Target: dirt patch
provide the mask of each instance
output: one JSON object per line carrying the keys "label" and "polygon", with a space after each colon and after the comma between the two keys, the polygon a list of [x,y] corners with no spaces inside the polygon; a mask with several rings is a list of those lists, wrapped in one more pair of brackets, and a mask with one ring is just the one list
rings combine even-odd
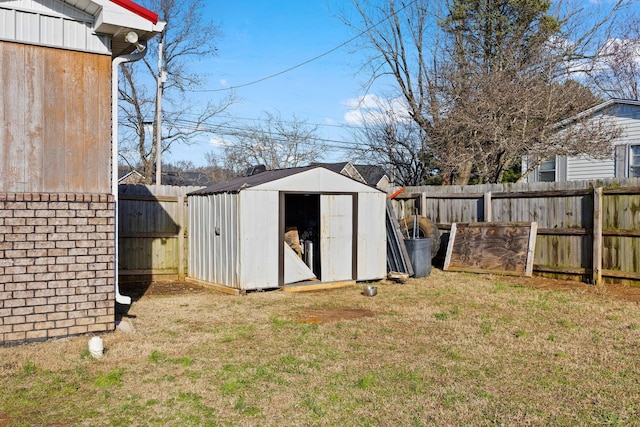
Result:
{"label": "dirt patch", "polygon": [[124,283],[119,285],[120,291],[123,295],[130,296],[135,299],[139,299],[143,296],[166,296],[181,295],[216,292],[215,290],[198,284],[178,281],[169,281],[165,282],[133,283]]}
{"label": "dirt patch", "polygon": [[539,289],[545,289],[557,291],[575,291],[582,292],[589,294],[604,296],[615,299],[634,302],[640,302],[640,287],[616,284],[605,284],[597,286],[575,281],[570,281],[551,279],[536,276],[528,278],[524,277],[503,276],[499,276],[499,280],[510,283],[528,286]]}
{"label": "dirt patch", "polygon": [[377,314],[370,310],[365,309],[339,308],[329,307],[331,308],[307,309],[302,313],[297,320],[298,322],[307,323],[322,323],[354,319],[368,317],[373,317]]}

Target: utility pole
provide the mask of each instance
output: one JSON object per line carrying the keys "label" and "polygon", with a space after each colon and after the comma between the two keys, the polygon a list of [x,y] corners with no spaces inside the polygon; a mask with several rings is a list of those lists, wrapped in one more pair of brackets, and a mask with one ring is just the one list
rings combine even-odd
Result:
{"label": "utility pole", "polygon": [[158,74],[156,80],[157,84],[156,103],[156,116],[155,120],[156,124],[156,170],[156,177],[155,181],[156,185],[161,185],[161,177],[162,169],[161,165],[162,159],[162,123],[161,119],[163,86],[167,79],[163,64],[163,47],[164,31],[161,32],[158,47],[159,50],[158,55]]}

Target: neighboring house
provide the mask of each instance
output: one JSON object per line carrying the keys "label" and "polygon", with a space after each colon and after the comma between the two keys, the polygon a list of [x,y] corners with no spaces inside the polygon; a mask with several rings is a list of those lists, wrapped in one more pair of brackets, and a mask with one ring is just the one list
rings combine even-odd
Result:
{"label": "neighboring house", "polygon": [[144,176],[136,170],[128,170],[119,170],[118,184],[144,184]]}
{"label": "neighboring house", "polygon": [[357,165],[353,165],[359,173],[364,179],[367,184],[374,186],[385,191],[391,188],[391,183],[389,177],[386,172],[381,166],[373,165]]}
{"label": "neighboring house", "polygon": [[[526,177],[528,182],[552,182],[614,178],[640,177],[640,101],[613,99],[596,106],[578,115],[581,118],[590,117],[609,116],[614,124],[622,129],[622,135],[613,142],[614,149],[610,158],[603,160],[595,159],[588,156],[560,156],[544,161]],[[522,169],[526,170],[528,165],[525,157]]]}
{"label": "neighboring house", "polygon": [[0,2],[0,185],[0,344],[42,340],[79,334],[114,330],[116,302],[131,302],[118,294],[116,277],[116,250],[115,209],[117,194],[117,130],[117,68],[120,63],[143,58],[146,41],[164,29],[156,14],[128,0],[5,0]]}
{"label": "neighboring house", "polygon": [[355,165],[349,162],[340,162],[336,163],[315,163],[335,172],[339,173],[366,184],[385,190],[391,187],[389,178],[382,167],[374,165]]}

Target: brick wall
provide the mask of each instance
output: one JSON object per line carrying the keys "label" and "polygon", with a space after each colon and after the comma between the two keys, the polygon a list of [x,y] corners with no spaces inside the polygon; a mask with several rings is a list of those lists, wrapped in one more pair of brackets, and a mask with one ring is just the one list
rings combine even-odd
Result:
{"label": "brick wall", "polygon": [[115,315],[114,274],[114,200],[112,195],[100,194],[64,194],[0,193],[0,344],[43,340],[93,332],[110,331],[114,329]]}

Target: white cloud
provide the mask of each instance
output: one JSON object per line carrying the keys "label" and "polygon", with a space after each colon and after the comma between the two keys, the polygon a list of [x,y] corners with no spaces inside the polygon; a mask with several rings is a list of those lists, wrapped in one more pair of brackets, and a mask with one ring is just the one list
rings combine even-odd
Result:
{"label": "white cloud", "polygon": [[348,99],[342,103],[350,109],[344,114],[344,120],[351,125],[361,125],[367,122],[380,122],[383,118],[387,118],[391,116],[398,121],[402,121],[410,119],[406,104],[402,98],[383,98],[373,94],[368,94],[361,97]]}
{"label": "white cloud", "polygon": [[228,140],[223,138],[215,137],[213,137],[209,139],[209,145],[216,148],[223,148],[231,144],[231,141]]}
{"label": "white cloud", "polygon": [[229,87],[229,82],[225,79],[221,79],[219,82],[221,86],[226,88]]}

